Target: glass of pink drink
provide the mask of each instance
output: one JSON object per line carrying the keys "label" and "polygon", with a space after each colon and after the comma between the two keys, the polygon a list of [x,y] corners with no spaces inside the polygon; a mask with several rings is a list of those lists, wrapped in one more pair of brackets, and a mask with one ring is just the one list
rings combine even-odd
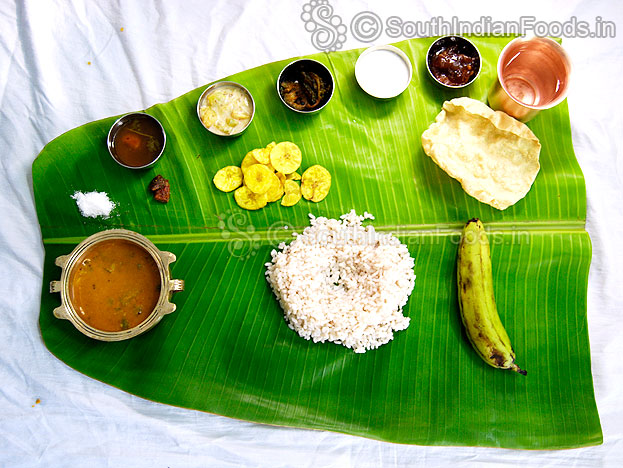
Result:
{"label": "glass of pink drink", "polygon": [[541,110],[553,107],[565,99],[568,89],[571,64],[569,57],[560,44],[551,39],[543,37],[519,37],[508,43],[502,51],[499,57],[497,67],[497,79],[489,94],[488,100],[491,107],[495,110],[500,110],[521,121],[526,122],[532,118]]}

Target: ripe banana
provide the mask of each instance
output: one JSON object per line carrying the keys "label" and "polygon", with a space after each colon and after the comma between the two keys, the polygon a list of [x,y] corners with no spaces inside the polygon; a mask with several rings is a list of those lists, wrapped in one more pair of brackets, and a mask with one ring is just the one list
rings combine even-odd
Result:
{"label": "ripe banana", "polygon": [[524,376],[527,372],[515,364],[515,353],[511,346],[510,340],[499,318],[495,301],[492,280],[492,272],[489,243],[482,222],[475,218],[468,221],[464,228],[459,247],[457,275],[458,279],[458,293],[461,316],[467,335],[475,350],[486,363],[497,368],[514,370]]}

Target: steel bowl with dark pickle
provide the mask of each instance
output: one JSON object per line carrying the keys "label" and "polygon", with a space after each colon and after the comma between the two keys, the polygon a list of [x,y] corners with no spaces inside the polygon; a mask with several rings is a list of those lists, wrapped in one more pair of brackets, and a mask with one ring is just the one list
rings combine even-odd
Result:
{"label": "steel bowl with dark pickle", "polygon": [[334,91],[334,79],[328,68],[320,62],[312,59],[301,59],[292,62],[285,67],[280,74],[277,81],[277,91],[281,100],[289,109],[301,113],[316,113],[326,106],[331,99]]}
{"label": "steel bowl with dark pickle", "polygon": [[428,73],[435,82],[442,87],[452,89],[466,87],[475,81],[479,74],[481,69],[481,56],[479,51],[475,45],[467,39],[461,36],[444,36],[433,42],[429,48],[427,54],[426,62]]}

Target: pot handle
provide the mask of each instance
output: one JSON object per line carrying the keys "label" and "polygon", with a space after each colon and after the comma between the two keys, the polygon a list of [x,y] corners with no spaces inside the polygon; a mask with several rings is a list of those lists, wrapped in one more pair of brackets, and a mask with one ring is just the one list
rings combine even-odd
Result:
{"label": "pot handle", "polygon": [[63,256],[58,256],[55,260],[55,264],[60,267],[63,268],[64,268],[70,256],[71,255],[61,255]]}
{"label": "pot handle", "polygon": [[59,306],[53,310],[53,315],[58,319],[69,319],[69,316],[65,307],[63,306]]}
{"label": "pot handle", "polygon": [[173,292],[183,291],[184,289],[185,284],[184,280],[178,279],[171,279],[169,285],[169,289],[172,293]]}

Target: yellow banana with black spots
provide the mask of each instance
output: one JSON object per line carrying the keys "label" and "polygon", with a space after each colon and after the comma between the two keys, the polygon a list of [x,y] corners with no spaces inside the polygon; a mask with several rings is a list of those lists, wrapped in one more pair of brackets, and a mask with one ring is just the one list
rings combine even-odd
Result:
{"label": "yellow banana with black spots", "polygon": [[515,354],[506,331],[503,326],[499,317],[494,296],[490,250],[489,243],[482,222],[475,218],[468,221],[464,227],[459,247],[457,275],[458,279],[458,293],[461,316],[467,335],[475,350],[486,363],[496,368],[513,370],[525,376],[527,372],[519,368],[515,361]]}

